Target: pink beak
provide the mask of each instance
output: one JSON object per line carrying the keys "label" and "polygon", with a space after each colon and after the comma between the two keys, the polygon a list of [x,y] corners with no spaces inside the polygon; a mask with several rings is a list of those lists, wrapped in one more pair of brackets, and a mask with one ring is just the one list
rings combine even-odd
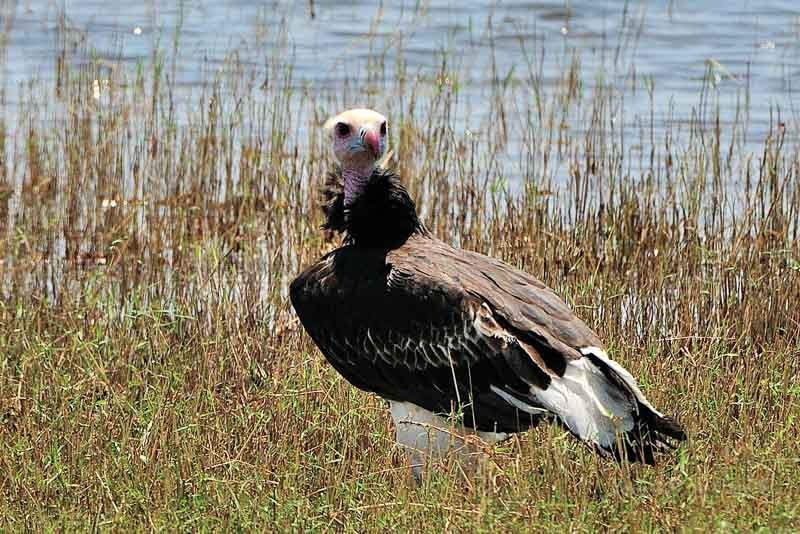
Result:
{"label": "pink beak", "polygon": [[378,133],[372,130],[367,130],[364,134],[363,141],[364,145],[372,152],[373,156],[377,158],[380,153],[380,141]]}

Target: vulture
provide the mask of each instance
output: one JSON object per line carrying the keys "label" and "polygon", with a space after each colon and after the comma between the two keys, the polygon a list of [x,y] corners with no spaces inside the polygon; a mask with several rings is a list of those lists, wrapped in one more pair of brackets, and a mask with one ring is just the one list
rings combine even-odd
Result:
{"label": "vulture", "polygon": [[324,193],[325,230],[341,233],[343,244],[300,273],[290,286],[290,299],[302,325],[332,367],[355,387],[387,399],[400,445],[407,453],[418,478],[428,460],[453,450],[474,450],[475,437],[489,446],[535,426],[541,421],[555,421],[599,454],[633,462],[654,463],[654,453],[673,449],[687,437],[678,422],[656,410],[647,400],[633,376],[607,354],[599,337],[548,287],[533,276],[486,255],[456,248],[433,236],[417,215],[415,204],[396,173],[380,164],[387,152],[387,118],[369,109],[350,109],[325,122],[338,168],[328,176]]}

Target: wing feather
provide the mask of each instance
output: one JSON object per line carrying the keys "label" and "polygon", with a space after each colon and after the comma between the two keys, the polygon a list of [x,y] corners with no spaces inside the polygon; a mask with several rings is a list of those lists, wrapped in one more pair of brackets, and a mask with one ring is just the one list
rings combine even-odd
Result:
{"label": "wing feather", "polygon": [[460,404],[471,403],[464,422],[483,430],[519,430],[531,426],[537,419],[505,401],[492,388],[518,392],[546,386],[550,378],[515,338],[502,328],[490,306],[447,276],[447,272],[429,258],[422,264],[431,274],[408,268],[403,262],[391,263],[385,253],[367,252],[351,246],[339,249],[307,270],[292,284],[291,298],[302,322],[325,356],[341,374],[356,386],[392,400],[409,401],[435,412],[450,412]]}

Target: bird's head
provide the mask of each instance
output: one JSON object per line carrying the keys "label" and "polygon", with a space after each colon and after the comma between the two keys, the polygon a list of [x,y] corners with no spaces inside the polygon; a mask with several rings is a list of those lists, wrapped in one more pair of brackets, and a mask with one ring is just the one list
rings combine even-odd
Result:
{"label": "bird's head", "polygon": [[370,176],[387,150],[387,142],[388,126],[386,117],[370,109],[349,109],[327,120],[324,127],[329,133],[334,157],[341,167],[347,186],[348,175],[365,178]]}

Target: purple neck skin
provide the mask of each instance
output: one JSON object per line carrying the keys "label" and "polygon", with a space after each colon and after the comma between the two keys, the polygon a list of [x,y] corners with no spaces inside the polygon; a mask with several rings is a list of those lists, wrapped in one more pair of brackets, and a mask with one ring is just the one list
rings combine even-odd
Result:
{"label": "purple neck skin", "polygon": [[363,191],[369,181],[372,172],[371,168],[367,170],[359,170],[348,168],[344,168],[342,173],[344,184],[344,206],[350,206],[358,197]]}

